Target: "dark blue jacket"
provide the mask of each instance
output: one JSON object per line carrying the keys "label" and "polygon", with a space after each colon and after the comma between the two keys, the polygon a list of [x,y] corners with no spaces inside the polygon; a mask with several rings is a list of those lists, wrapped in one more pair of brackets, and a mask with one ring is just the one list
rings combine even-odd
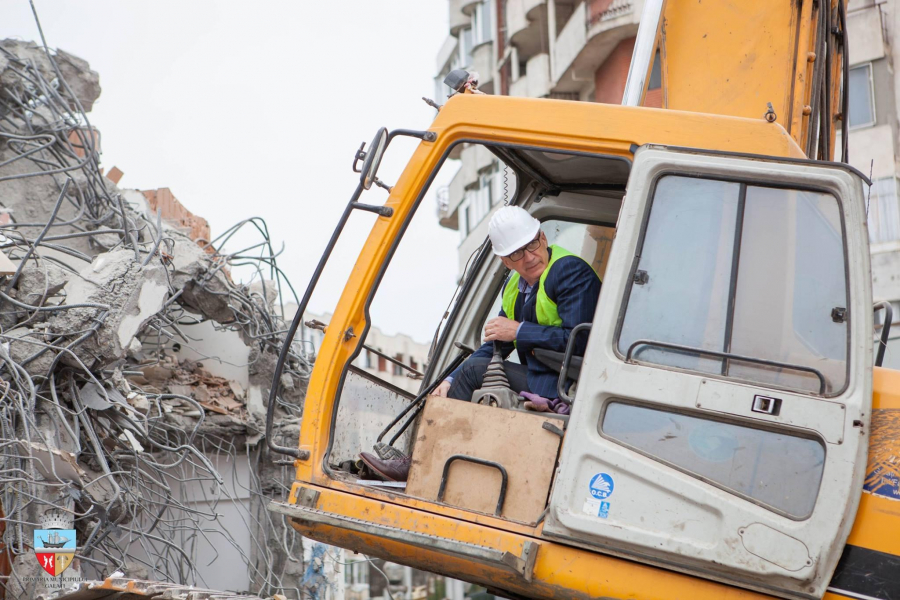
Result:
{"label": "dark blue jacket", "polygon": [[[565,352],[571,330],[578,324],[592,322],[598,301],[601,284],[600,279],[587,262],[575,256],[568,256],[558,260],[551,268],[545,281],[544,288],[549,298],[557,304],[557,310],[563,324],[559,327],[538,325],[536,314],[536,287],[525,302],[526,295],[520,291],[516,301],[514,314],[523,316],[515,344],[508,342],[501,343],[504,358],[516,349],[521,363],[528,366],[527,378],[529,391],[550,399],[557,398],[558,373],[538,361],[531,352],[537,347],[560,352]],[[471,356],[490,358],[493,354],[493,342],[486,342]],[[575,349],[575,355],[583,355],[588,335],[580,332]],[[502,308],[498,316],[507,317]]]}

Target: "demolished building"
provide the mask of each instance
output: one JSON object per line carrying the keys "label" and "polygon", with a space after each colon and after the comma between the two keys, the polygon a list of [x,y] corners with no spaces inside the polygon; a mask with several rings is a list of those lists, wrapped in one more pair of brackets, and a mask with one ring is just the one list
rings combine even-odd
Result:
{"label": "demolished building", "polygon": [[[144,191],[120,189],[118,168],[104,174],[100,164],[100,135],[87,116],[100,93],[99,77],[84,60],[47,46],[7,39],[0,46],[0,452],[0,598],[50,598],[90,581],[114,576],[229,589],[204,570],[218,553],[232,552],[246,565],[249,583],[244,591],[259,596],[301,597],[304,573],[300,538],[264,509],[269,499],[286,496],[293,474],[290,462],[270,457],[264,443],[266,400],[286,325],[280,299],[292,299],[263,221],[249,217],[212,240],[204,220],[188,212],[167,189]],[[299,343],[293,348],[280,385],[275,434],[280,445],[296,444],[311,358]],[[50,516],[75,531],[74,558],[63,574],[52,573],[36,560],[34,534]],[[252,229],[260,238],[254,246],[232,248],[236,233]],[[227,511],[245,527],[241,535],[222,524]]]}

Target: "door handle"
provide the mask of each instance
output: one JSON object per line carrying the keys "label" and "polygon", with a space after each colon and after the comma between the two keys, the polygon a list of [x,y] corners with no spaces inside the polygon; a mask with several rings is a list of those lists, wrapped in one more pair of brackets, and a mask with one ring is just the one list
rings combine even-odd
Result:
{"label": "door handle", "polygon": [[569,405],[573,404],[574,398],[568,396],[566,392],[566,386],[567,374],[574,351],[577,335],[583,331],[590,331],[593,323],[583,323],[574,327],[571,332],[568,341],[562,365],[560,369],[560,373],[557,386],[558,397],[564,402]]}

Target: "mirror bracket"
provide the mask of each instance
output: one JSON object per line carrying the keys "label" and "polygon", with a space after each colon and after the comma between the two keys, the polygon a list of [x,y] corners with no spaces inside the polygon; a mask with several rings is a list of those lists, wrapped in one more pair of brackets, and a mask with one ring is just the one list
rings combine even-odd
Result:
{"label": "mirror bracket", "polygon": [[365,146],[365,142],[362,142],[359,148],[354,155],[354,159],[352,167],[353,172],[361,174],[362,170],[359,166],[359,162],[365,160],[366,156]]}
{"label": "mirror bracket", "polygon": [[391,217],[393,214],[393,210],[391,207],[383,206],[378,206],[356,202],[351,203],[352,208],[369,212],[375,213],[383,217]]}

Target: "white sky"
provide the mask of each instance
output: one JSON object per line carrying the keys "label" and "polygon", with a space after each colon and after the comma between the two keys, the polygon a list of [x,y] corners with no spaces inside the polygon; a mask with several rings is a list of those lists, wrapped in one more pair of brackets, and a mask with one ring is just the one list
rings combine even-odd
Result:
{"label": "white sky", "polygon": [[[103,165],[125,171],[120,187],[146,189],[169,187],[188,209],[209,220],[214,236],[245,217],[264,217],[276,248],[286,245],[278,261],[300,296],[359,177],[350,171],[353,154],[363,140],[369,142],[378,127],[427,129],[435,113],[420,98],[434,96],[435,57],[447,34],[447,0],[347,0],[336,2],[166,0],[69,2],[61,0],[34,0],[49,44],[86,59],[99,74],[103,93],[88,118],[102,131]],[[426,342],[455,286],[457,233],[436,225],[433,187],[421,207],[423,228],[414,242],[422,251],[405,253],[404,266],[424,292],[417,298],[396,299],[372,318],[387,333],[401,331]],[[309,307],[312,312],[332,311],[374,219],[360,216],[349,226]],[[0,36],[39,41],[39,36],[27,0],[4,0]],[[393,143],[378,175],[390,184],[396,180],[414,145]],[[364,194],[363,201],[381,204],[387,195],[378,189]],[[248,234],[245,246],[259,241]]]}

